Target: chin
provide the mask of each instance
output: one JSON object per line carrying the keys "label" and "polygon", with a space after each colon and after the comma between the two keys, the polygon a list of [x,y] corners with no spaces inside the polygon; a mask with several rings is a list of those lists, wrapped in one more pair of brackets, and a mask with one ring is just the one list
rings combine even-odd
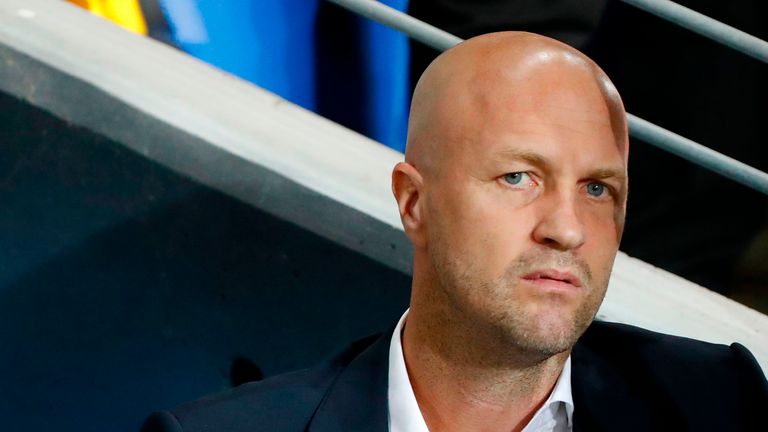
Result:
{"label": "chin", "polygon": [[519,351],[525,352],[535,357],[547,358],[570,350],[576,342],[588,325],[576,319],[563,319],[563,315],[555,315],[551,313],[543,317],[537,317],[524,314],[518,314],[503,327],[504,338],[512,345],[517,347]]}
{"label": "chin", "polygon": [[519,342],[519,346],[526,351],[530,352],[534,352],[546,357],[562,353],[571,349],[578,339],[580,332],[572,328],[567,329],[550,329],[539,332],[534,332],[528,333],[524,339]]}

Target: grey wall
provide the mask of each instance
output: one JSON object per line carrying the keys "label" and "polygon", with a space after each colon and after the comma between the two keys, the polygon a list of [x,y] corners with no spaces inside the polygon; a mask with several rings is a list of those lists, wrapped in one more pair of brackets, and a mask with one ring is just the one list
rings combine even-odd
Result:
{"label": "grey wall", "polygon": [[410,278],[327,240],[182,177],[93,132],[62,121],[7,94],[0,94],[0,430],[75,430],[82,431],[135,430],[149,411],[163,408],[232,386],[231,369],[234,358],[246,357],[267,376],[316,363],[353,340],[388,328],[407,305]]}

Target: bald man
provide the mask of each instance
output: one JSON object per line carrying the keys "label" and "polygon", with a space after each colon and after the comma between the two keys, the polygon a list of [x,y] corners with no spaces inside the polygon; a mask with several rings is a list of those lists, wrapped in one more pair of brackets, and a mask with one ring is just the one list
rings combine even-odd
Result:
{"label": "bald man", "polygon": [[714,345],[593,320],[604,297],[623,229],[626,209],[628,140],[624,108],[616,89],[597,65],[573,48],[534,34],[508,32],[485,35],[466,41],[437,58],[424,73],[414,92],[405,160],[393,169],[392,187],[405,232],[413,243],[414,259],[411,305],[391,332],[359,342],[327,365],[240,387],[222,395],[149,417],[145,431],[416,431],[551,431],[766,430],[768,423],[761,414],[768,405],[768,383],[751,354],[742,345]]}

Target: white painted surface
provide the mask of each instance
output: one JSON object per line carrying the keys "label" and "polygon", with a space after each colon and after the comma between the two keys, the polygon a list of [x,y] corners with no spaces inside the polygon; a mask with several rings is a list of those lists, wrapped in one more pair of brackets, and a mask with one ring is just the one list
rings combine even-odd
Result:
{"label": "white painted surface", "polygon": [[710,342],[729,344],[733,342],[740,342],[749,348],[760,363],[764,371],[768,371],[768,316],[682,278],[622,253],[618,254],[606,298],[597,317],[610,321],[626,323],[665,333],[689,337]]}

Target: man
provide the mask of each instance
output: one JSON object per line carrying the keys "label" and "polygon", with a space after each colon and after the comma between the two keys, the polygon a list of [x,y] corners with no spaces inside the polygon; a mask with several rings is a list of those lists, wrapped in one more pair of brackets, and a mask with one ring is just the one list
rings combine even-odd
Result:
{"label": "man", "polygon": [[151,417],[144,430],[193,431],[213,430],[326,431],[551,431],[764,430],[762,410],[768,407],[768,384],[753,357],[742,345],[722,346],[648,332],[637,328],[592,321],[603,298],[623,228],[626,207],[628,142],[624,108],[615,87],[595,64],[574,49],[542,36],[512,32],[486,35],[469,40],[438,57],[423,74],[413,97],[405,162],[394,167],[392,185],[405,231],[415,247],[411,306],[392,332],[356,344],[328,365],[240,387],[222,395]]}

